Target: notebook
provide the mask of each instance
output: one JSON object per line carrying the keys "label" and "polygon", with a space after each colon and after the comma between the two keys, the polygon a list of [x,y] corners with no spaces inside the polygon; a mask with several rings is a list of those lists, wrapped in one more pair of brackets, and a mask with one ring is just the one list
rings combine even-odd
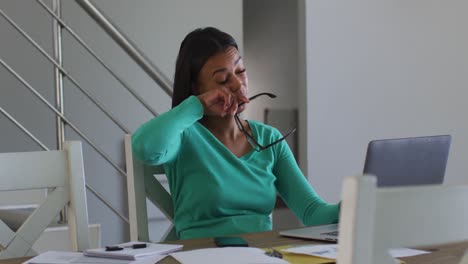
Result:
{"label": "notebook", "polygon": [[[451,135],[439,135],[437,136],[431,136],[404,138],[376,140],[370,141],[367,148],[366,157],[364,165],[364,174],[371,174],[377,176],[377,186],[381,187],[398,186],[404,186],[430,184],[439,184],[443,183],[451,142]],[[283,236],[295,237],[325,241],[338,242],[338,224],[317,226],[281,231],[278,233]]]}
{"label": "notebook", "polygon": [[[123,249],[117,250],[109,251],[105,248],[91,249],[86,250],[82,253],[86,256],[91,257],[111,258],[118,259],[136,260],[138,259],[155,255],[167,254],[182,249],[183,245],[171,244],[159,244],[140,242],[133,241],[131,242],[115,245]],[[133,248],[132,245],[140,245],[145,244],[146,246],[142,248]]]}

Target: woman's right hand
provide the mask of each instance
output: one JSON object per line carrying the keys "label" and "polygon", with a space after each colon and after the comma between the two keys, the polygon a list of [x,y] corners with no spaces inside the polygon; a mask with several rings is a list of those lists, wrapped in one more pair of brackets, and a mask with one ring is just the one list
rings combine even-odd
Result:
{"label": "woman's right hand", "polygon": [[217,89],[213,89],[206,92],[197,96],[201,102],[204,108],[205,115],[211,115],[225,117],[223,116],[229,115],[233,116],[238,110],[238,105],[243,102],[248,104],[249,100],[240,89],[235,93],[225,87]]}

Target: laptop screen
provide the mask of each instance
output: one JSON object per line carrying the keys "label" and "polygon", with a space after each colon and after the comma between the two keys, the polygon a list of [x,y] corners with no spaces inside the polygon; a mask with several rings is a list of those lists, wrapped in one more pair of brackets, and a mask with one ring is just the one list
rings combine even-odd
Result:
{"label": "laptop screen", "polygon": [[371,174],[377,176],[377,186],[381,187],[392,186],[406,186],[415,185],[438,184],[443,183],[451,141],[451,135],[436,136],[375,140],[371,141],[368,145],[364,169],[364,174]]}

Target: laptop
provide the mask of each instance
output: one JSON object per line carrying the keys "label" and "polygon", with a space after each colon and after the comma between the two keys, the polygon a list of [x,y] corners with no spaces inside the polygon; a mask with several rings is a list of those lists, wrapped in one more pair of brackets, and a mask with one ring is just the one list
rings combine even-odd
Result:
{"label": "laptop", "polygon": [[435,184],[441,184],[443,183],[451,142],[451,135],[441,135],[439,136],[431,136],[371,141],[368,146],[364,168],[364,174],[368,174],[377,175],[377,187],[405,186]]}
{"label": "laptop", "polygon": [[[407,186],[417,185],[439,184],[443,183],[451,142],[451,135],[439,135],[433,136],[403,138],[376,140],[370,141],[367,148],[366,157],[364,165],[364,174],[371,174],[377,176],[377,187],[384,187]],[[283,236],[302,238],[334,242],[338,242],[338,224],[314,226],[289,230],[281,231],[278,233]]]}

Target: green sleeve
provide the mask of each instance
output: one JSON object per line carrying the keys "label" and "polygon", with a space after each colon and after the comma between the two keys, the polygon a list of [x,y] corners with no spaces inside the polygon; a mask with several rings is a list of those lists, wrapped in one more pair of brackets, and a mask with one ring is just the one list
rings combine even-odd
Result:
{"label": "green sleeve", "polygon": [[274,168],[274,173],[277,178],[276,186],[279,193],[282,198],[288,206],[305,225],[320,225],[337,223],[339,219],[339,204],[329,204],[323,201],[314,190],[304,176],[297,164],[291,151],[284,140],[282,143],[278,144],[277,149],[278,159]]}
{"label": "green sleeve", "polygon": [[204,110],[202,104],[196,96],[190,96],[175,108],[154,118],[141,126],[132,136],[132,146],[133,152],[137,159],[141,160],[147,164],[152,165],[159,165],[171,161],[176,157],[181,145],[183,132],[203,117]]}

